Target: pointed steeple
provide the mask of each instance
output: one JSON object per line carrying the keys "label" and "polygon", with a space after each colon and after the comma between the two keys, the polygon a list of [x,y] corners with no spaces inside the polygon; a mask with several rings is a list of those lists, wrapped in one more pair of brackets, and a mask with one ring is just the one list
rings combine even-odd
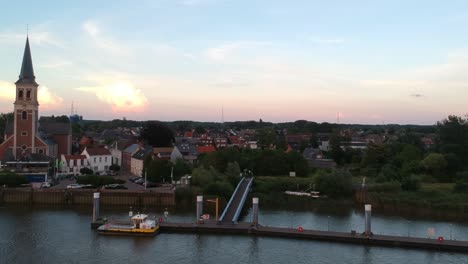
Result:
{"label": "pointed steeple", "polygon": [[23,58],[21,70],[19,77],[19,80],[15,83],[36,83],[35,80],[34,70],[33,67],[31,53],[29,43],[29,39],[27,36],[26,43]]}

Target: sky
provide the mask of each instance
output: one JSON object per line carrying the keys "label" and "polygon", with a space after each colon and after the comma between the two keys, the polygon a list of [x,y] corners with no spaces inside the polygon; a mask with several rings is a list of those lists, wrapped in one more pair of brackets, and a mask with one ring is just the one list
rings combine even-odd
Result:
{"label": "sky", "polygon": [[73,103],[75,111],[86,119],[180,120],[215,121],[259,120],[281,122],[303,119],[322,122],[377,124],[434,124],[451,114],[463,116],[468,112],[468,1],[340,0],[293,0],[289,1],[261,0],[193,0],[87,1],[19,1],[2,2],[0,33],[0,112],[12,112],[15,93],[14,82],[18,79],[28,27],[36,80],[39,84],[40,115],[69,115]]}

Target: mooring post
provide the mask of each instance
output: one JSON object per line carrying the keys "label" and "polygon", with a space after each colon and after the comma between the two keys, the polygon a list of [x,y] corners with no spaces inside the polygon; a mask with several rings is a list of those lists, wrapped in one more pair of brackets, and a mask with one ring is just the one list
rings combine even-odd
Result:
{"label": "mooring post", "polygon": [[97,192],[93,194],[94,199],[93,200],[93,222],[96,222],[97,218],[99,218],[99,204],[100,194],[101,193]]}
{"label": "mooring post", "polygon": [[203,196],[197,196],[196,212],[197,216],[196,221],[198,223],[200,223],[200,218],[203,213]]}
{"label": "mooring post", "polygon": [[365,234],[366,236],[370,236],[372,235],[371,228],[371,214],[372,206],[370,204],[366,204],[365,207]]}
{"label": "mooring post", "polygon": [[252,207],[253,211],[252,220],[252,225],[255,227],[259,226],[258,225],[258,217],[259,203],[259,199],[258,197],[254,197],[252,200]]}

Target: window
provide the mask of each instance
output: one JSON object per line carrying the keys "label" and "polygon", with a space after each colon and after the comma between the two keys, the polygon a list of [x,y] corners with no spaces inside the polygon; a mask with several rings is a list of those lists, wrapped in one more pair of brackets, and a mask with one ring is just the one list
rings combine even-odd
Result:
{"label": "window", "polygon": [[96,165],[94,168],[95,173],[97,170],[98,172],[98,167]]}
{"label": "window", "polygon": [[23,90],[19,90],[18,95],[19,99],[23,99],[23,92],[24,94]]}
{"label": "window", "polygon": [[24,111],[22,113],[22,120],[27,120],[27,113],[28,112]]}
{"label": "window", "polygon": [[99,161],[101,164],[102,161],[102,157],[99,157]]}
{"label": "window", "polygon": [[38,152],[39,154],[43,154],[44,153],[43,149],[39,149]]}
{"label": "window", "polygon": [[94,163],[96,163],[96,158],[94,157],[93,161],[94,159]]}
{"label": "window", "polygon": [[106,159],[103,161],[107,162],[107,157],[103,158]]}
{"label": "window", "polygon": [[22,145],[21,148],[23,151],[27,149],[27,146],[26,145]]}
{"label": "window", "polygon": [[27,136],[28,135],[27,131],[22,131],[21,134],[21,136]]}
{"label": "window", "polygon": [[29,99],[31,98],[31,91],[29,90],[27,90],[26,94],[26,98]]}

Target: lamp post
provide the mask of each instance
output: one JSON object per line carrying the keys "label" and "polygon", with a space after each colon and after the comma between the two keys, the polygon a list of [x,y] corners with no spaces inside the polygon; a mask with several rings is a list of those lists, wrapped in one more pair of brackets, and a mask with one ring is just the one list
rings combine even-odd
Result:
{"label": "lamp post", "polygon": [[328,216],[327,219],[327,230],[330,231],[330,216]]}

